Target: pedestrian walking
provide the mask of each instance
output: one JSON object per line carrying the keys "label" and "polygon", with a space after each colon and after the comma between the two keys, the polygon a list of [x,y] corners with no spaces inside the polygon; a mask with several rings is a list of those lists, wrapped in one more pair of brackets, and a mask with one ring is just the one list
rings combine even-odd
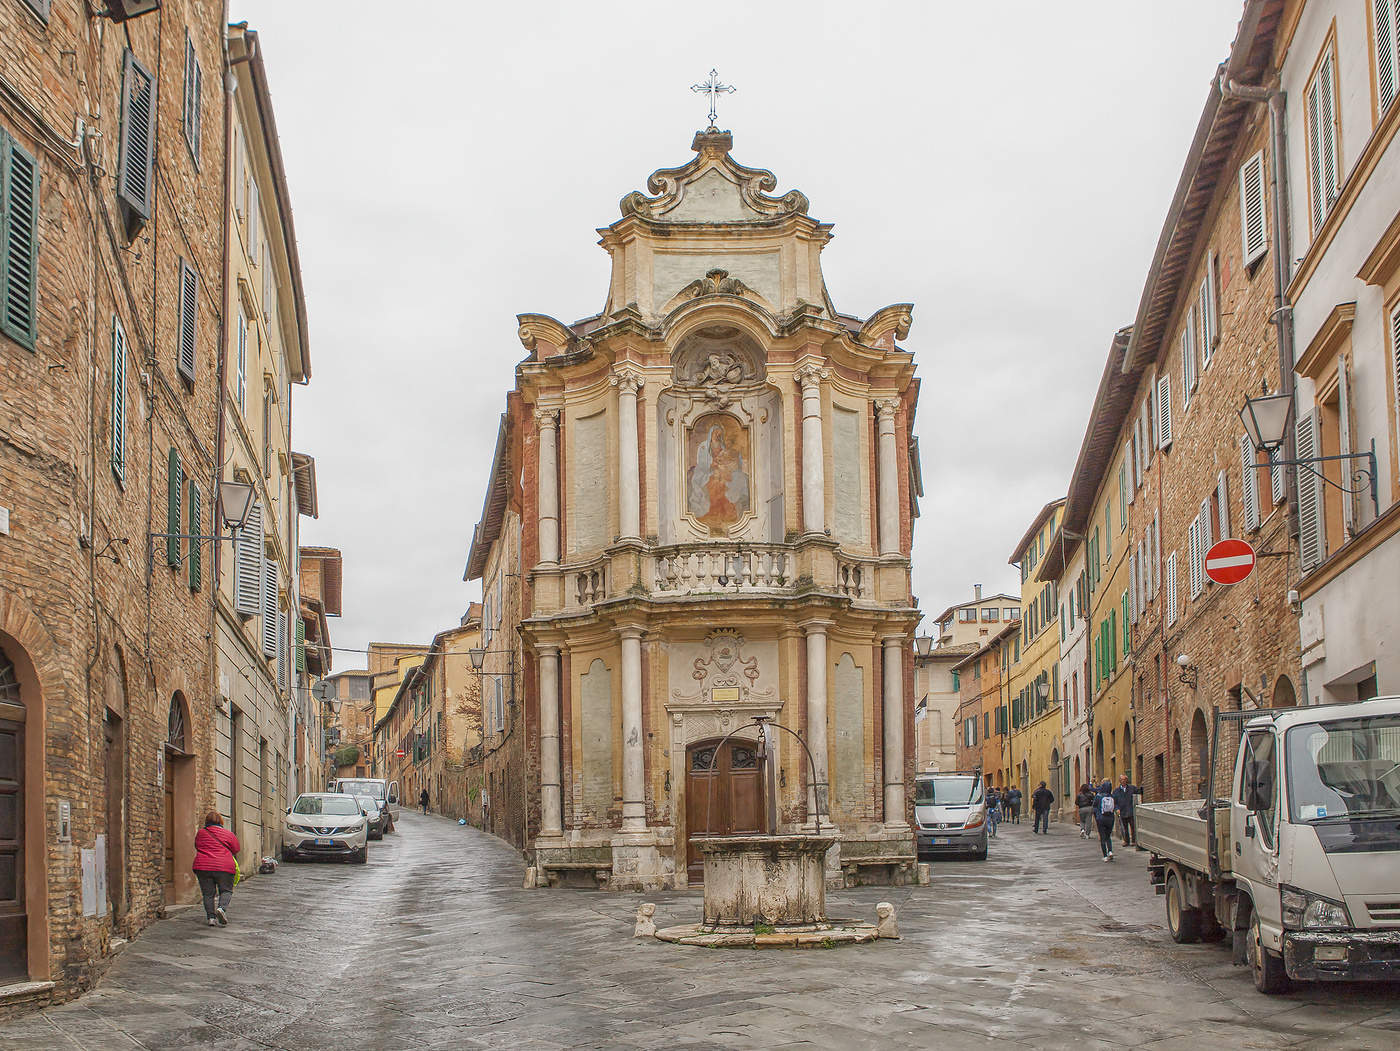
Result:
{"label": "pedestrian walking", "polygon": [[1131,845],[1136,845],[1136,831],[1134,801],[1134,796],[1143,794],[1142,788],[1131,784],[1127,775],[1120,775],[1119,786],[1113,792],[1115,807],[1120,821],[1122,844],[1125,848]]}
{"label": "pedestrian walking", "polygon": [[991,836],[996,837],[999,824],[1002,816],[1001,807],[1001,796],[996,788],[992,788],[987,794],[987,819]]}
{"label": "pedestrian walking", "polygon": [[1055,799],[1053,794],[1047,787],[1046,781],[1042,781],[1032,795],[1031,799],[1034,815],[1033,835],[1037,831],[1048,835],[1048,821],[1050,809]]}
{"label": "pedestrian walking", "polygon": [[1115,803],[1110,782],[1106,778],[1099,787],[1095,795],[1094,808],[1103,860],[1107,862],[1114,860],[1112,836],[1115,822]]}
{"label": "pedestrian walking", "polygon": [[1089,783],[1086,782],[1079,787],[1075,800],[1080,826],[1080,838],[1089,839],[1094,822],[1093,807],[1095,793]]}
{"label": "pedestrian walking", "polygon": [[429,809],[429,793],[425,786],[420,792],[419,797],[419,804],[422,811],[426,816]]}
{"label": "pedestrian walking", "polygon": [[1010,803],[1010,819],[1012,823],[1019,824],[1021,800],[1022,794],[1019,788],[1013,786],[1009,791],[1008,795]]}
{"label": "pedestrian walking", "polygon": [[240,842],[234,833],[223,827],[223,817],[213,809],[205,815],[203,827],[195,834],[195,856],[192,868],[200,886],[208,926],[227,926],[227,914],[238,868],[236,856],[240,849]]}

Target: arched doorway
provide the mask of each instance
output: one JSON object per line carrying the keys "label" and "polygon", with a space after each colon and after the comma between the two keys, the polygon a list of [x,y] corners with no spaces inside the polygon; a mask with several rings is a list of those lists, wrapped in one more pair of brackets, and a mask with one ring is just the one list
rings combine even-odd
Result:
{"label": "arched doorway", "polygon": [[1198,708],[1193,715],[1190,731],[1190,744],[1195,775],[1194,795],[1203,797],[1206,793],[1209,771],[1208,738],[1204,713]]}
{"label": "arched doorway", "polygon": [[[1172,736],[1171,759],[1171,766],[1168,772],[1168,794],[1171,799],[1181,798],[1181,788],[1185,780],[1185,771],[1183,765],[1182,743],[1180,729],[1175,729]],[[1173,790],[1172,785],[1176,785],[1176,791]]]}
{"label": "arched doorway", "polygon": [[1077,792],[1078,787],[1084,783],[1081,768],[1081,763],[1080,759],[1077,755],[1074,760],[1074,786]]}
{"label": "arched doorway", "polygon": [[188,706],[182,692],[177,690],[172,695],[167,714],[167,731],[163,751],[164,767],[162,883],[165,903],[171,904],[191,898],[196,884],[191,869],[194,857],[193,841],[195,828],[192,742]]}
{"label": "arched doorway", "polygon": [[1297,706],[1297,697],[1294,685],[1288,676],[1284,675],[1279,677],[1275,685],[1272,697],[1272,706],[1276,708]]}
{"label": "arched doorway", "polygon": [[0,649],[0,981],[28,978],[28,920],[25,887],[26,861],[26,803],[25,736],[27,711],[22,694],[18,670],[4,649]]}
{"label": "arched doorway", "polygon": [[125,782],[126,759],[124,733],[124,721],[126,714],[126,693],[125,662],[120,647],[114,646],[108,667],[105,688],[105,707],[103,731],[105,788],[105,861],[109,912],[114,926],[125,910],[124,881],[125,810],[127,794]]}
{"label": "arched doorway", "polygon": [[1095,744],[1095,756],[1096,760],[1094,774],[1094,778],[1101,779],[1106,776],[1107,765],[1103,732],[1100,729],[1097,733]]}
{"label": "arched doorway", "polygon": [[758,833],[764,831],[764,797],[756,742],[731,737],[721,745],[720,739],[698,742],[687,747],[685,797],[687,844],[687,878],[692,885],[703,883],[703,859],[692,838],[697,836],[742,833]]}

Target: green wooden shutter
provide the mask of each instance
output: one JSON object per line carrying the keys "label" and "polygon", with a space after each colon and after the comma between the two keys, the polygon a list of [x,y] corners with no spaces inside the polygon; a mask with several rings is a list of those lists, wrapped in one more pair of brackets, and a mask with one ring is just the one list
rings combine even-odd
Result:
{"label": "green wooden shutter", "polygon": [[299,615],[295,621],[296,651],[296,668],[298,672],[306,672],[306,646],[305,623]]}
{"label": "green wooden shutter", "polygon": [[129,49],[124,54],[121,118],[116,194],[124,214],[128,236],[132,236],[144,220],[150,219],[153,194],[155,139],[155,88],[153,75],[141,65]]}
{"label": "green wooden shutter", "polygon": [[181,531],[181,494],[183,478],[179,453],[173,446],[169,451],[168,466],[168,493],[166,553],[167,565],[178,566],[180,562],[180,546],[178,535]]}
{"label": "green wooden shutter", "polygon": [[30,350],[35,349],[37,333],[36,311],[38,278],[37,265],[40,176],[37,160],[8,135],[0,131],[0,331]]}
{"label": "green wooden shutter", "polygon": [[194,539],[202,535],[201,522],[201,493],[196,481],[191,478],[188,482],[188,532],[191,538],[187,541],[188,547],[188,579],[190,591],[199,591],[202,582],[201,551],[201,541]]}

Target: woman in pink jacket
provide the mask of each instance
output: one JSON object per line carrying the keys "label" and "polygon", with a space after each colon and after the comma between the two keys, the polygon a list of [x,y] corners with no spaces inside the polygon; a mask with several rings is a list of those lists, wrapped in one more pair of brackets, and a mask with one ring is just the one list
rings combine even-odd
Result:
{"label": "woman in pink jacket", "polygon": [[227,926],[226,910],[231,900],[236,870],[235,856],[240,849],[239,841],[232,832],[224,828],[222,816],[216,811],[210,811],[205,816],[204,825],[195,836],[195,856],[192,868],[199,882],[209,926]]}

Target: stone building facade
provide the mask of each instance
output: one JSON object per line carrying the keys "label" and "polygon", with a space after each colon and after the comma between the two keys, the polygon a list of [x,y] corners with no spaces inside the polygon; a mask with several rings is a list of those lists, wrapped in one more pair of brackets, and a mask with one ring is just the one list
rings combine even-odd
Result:
{"label": "stone building facade", "polygon": [[914,675],[915,767],[917,772],[946,771],[957,768],[957,745],[959,728],[957,718],[959,702],[960,678],[954,667],[978,648],[976,643],[934,647],[927,656],[914,652]]}
{"label": "stone building facade", "polygon": [[214,802],[211,546],[149,534],[208,533],[214,524],[224,161],[221,149],[223,30],[216,11],[178,0],[116,26],[75,0],[0,5],[0,149],[3,153],[4,281],[0,327],[0,735],[2,804],[10,809],[0,856],[0,1012],[37,997],[68,997],[93,983],[113,943],[134,935],[172,903],[191,899],[194,815]]}
{"label": "stone building facade", "polygon": [[899,303],[862,320],[837,311],[826,291],[819,260],[831,228],[809,216],[802,193],[769,196],[775,177],[733,161],[729,133],[710,129],[696,136],[690,163],[653,174],[644,193],[623,198],[622,218],[600,232],[613,264],[606,304],[600,315],[569,325],[533,313],[519,317],[527,359],[517,369],[482,520],[474,536],[466,575],[491,589],[493,567],[512,567],[501,588],[503,617],[498,660],[515,662],[518,703],[503,751],[511,826],[541,879],[629,887],[684,886],[702,876],[692,837],[704,830],[753,830],[765,823],[754,716],[775,720],[801,734],[813,755],[778,731],[778,832],[831,821],[841,833],[828,867],[830,877],[904,879],[913,860],[909,782],[913,772],[912,635],[918,617],[909,592],[909,546],[921,483],[910,432],[917,394],[912,358],[897,342],[907,334],[911,307]]}

